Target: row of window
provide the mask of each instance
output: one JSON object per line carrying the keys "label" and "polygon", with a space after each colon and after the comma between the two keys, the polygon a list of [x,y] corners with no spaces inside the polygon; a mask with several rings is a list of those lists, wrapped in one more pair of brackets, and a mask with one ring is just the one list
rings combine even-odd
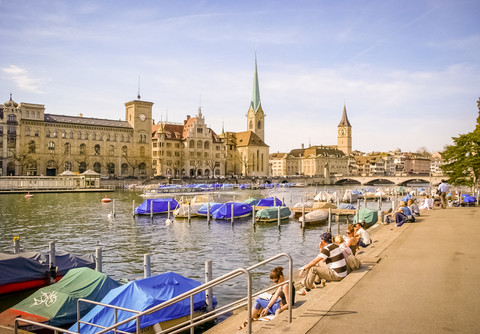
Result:
{"label": "row of window", "polygon": [[[99,162],[95,162],[93,165],[93,170],[101,175],[102,172],[110,174],[116,174],[115,167],[117,166],[113,163],[108,163],[104,166]],[[35,171],[37,170],[37,161],[31,161],[26,167],[27,171],[32,175],[36,175]],[[120,175],[129,175],[129,165],[126,163],[121,164]],[[78,169],[79,173],[84,173],[87,169],[87,162],[78,162]],[[67,160],[63,165],[64,171],[73,171],[73,163]],[[57,167],[56,162],[52,160],[47,162],[46,169],[56,169]],[[146,163],[141,163],[138,167],[139,174],[146,174]]]}
{"label": "row of window", "polygon": [[[36,153],[36,144],[33,140],[28,143],[28,153]],[[79,145],[79,150],[78,154],[83,155],[87,154],[87,145],[83,143]],[[71,144],[66,142],[63,146],[64,150],[63,151],[64,154],[71,154]],[[50,141],[47,146],[49,152],[54,153],[56,148],[56,144],[52,141]],[[107,150],[109,156],[115,156],[115,148],[113,145],[109,145]],[[94,147],[94,155],[101,155],[101,145],[97,144]],[[128,150],[127,146],[122,146],[122,156],[128,156]],[[141,146],[139,150],[140,157],[145,157],[145,147]]]}
{"label": "row of window", "polygon": [[[203,142],[199,139],[195,145],[195,140],[190,140],[188,143],[188,148],[206,149],[210,149],[210,142],[208,141]],[[159,142],[157,146],[157,142],[152,144],[155,149],[158,145],[158,147],[165,147],[169,148],[173,147],[171,142]],[[215,145],[215,150],[219,151],[221,150],[221,146],[219,145]],[[175,144],[175,148],[180,148],[180,143],[174,143]],[[185,147],[187,147],[187,145],[185,142]]]}

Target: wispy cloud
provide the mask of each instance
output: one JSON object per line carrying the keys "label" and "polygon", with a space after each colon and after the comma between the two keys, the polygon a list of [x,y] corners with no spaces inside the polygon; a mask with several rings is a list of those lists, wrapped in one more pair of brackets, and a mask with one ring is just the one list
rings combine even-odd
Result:
{"label": "wispy cloud", "polygon": [[45,94],[40,87],[40,79],[32,77],[30,73],[25,69],[15,65],[11,65],[8,67],[2,68],[3,73],[7,76],[7,79],[10,79],[19,89],[34,93]]}

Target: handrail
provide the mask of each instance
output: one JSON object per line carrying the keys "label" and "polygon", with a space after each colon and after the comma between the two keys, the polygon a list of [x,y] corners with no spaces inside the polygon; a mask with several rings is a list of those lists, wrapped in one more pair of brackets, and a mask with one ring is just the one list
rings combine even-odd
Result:
{"label": "handrail", "polygon": [[[221,315],[232,311],[241,307],[247,306],[248,318],[248,333],[252,333],[252,297],[256,296],[273,288],[288,284],[290,289],[293,282],[293,261],[291,256],[286,253],[281,253],[248,268],[239,268],[210,281],[171,299],[142,312],[80,298],[77,302],[77,318],[78,332],[74,332],[64,329],[21,318],[15,319],[15,334],[18,334],[18,322],[22,321],[52,330],[56,333],[76,334],[80,333],[80,323],[91,325],[102,329],[95,334],[102,334],[112,330],[115,333],[127,333],[118,329],[118,327],[131,321],[136,320],[136,332],[140,334],[140,318],[176,303],[186,298],[190,298],[190,319],[161,332],[178,333],[190,328],[190,332],[193,333],[194,327],[201,324],[214,319]],[[193,300],[193,296],[212,287],[232,279],[245,273],[247,280],[247,297],[196,317],[194,317]],[[252,294],[252,279],[250,271],[273,261],[281,257],[287,257],[289,264],[289,280]],[[110,307],[114,309],[115,323],[108,327],[90,323],[80,320],[79,307],[80,302],[89,303],[102,306]],[[124,320],[117,322],[117,310],[122,310],[136,314]],[[289,323],[292,322],[293,290],[289,295]]]}

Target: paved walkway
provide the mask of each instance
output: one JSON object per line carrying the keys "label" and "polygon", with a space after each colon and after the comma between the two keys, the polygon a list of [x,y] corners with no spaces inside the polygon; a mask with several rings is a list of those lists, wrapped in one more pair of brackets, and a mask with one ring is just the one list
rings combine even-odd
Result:
{"label": "paved walkway", "polygon": [[[426,212],[415,224],[406,224],[399,228],[378,225],[370,230],[375,242],[358,256],[364,261],[362,268],[352,273],[339,283],[329,283],[324,289],[314,289],[305,297],[297,295],[297,302],[293,310],[293,321],[289,325],[286,311],[270,322],[255,321],[252,328],[254,333],[343,333],[352,332],[375,333],[480,333],[480,305],[480,243],[476,236],[480,234],[480,208],[449,208],[445,210],[438,209]],[[238,326],[247,318],[246,312],[241,312],[211,329],[208,333],[246,333],[248,329],[238,330]],[[303,264],[295,264],[296,268]]]}

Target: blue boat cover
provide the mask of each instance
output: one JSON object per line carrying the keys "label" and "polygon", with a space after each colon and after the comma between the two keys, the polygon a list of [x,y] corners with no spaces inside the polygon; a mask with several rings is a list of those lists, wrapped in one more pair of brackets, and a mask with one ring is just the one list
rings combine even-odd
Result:
{"label": "blue boat cover", "polygon": [[[23,282],[32,280],[45,279],[49,277],[48,274],[49,254],[45,255],[39,252],[23,252],[25,253],[10,254],[0,253],[0,285],[18,282]],[[95,268],[95,263],[94,254],[78,255],[74,255],[67,252],[57,251],[55,255],[55,265],[57,268],[57,276],[64,276],[70,269],[82,267]]]}
{"label": "blue boat cover", "polygon": [[348,209],[355,210],[355,207],[353,205],[346,203],[340,203],[339,207],[337,208],[342,209]]}
{"label": "blue boat cover", "polygon": [[163,198],[159,199],[147,199],[138,206],[135,210],[135,214],[150,214],[151,207],[154,214],[157,213],[164,213],[168,211],[168,203],[170,203],[170,210],[172,211],[178,206],[178,202],[173,198]]}
{"label": "blue boat cover", "polygon": [[252,211],[252,207],[245,203],[228,202],[230,203],[225,203],[220,206],[217,210],[212,213],[212,217],[215,219],[230,219],[231,217],[231,210],[232,204],[234,209],[233,210],[234,218],[237,217],[244,216],[250,214]]}
{"label": "blue boat cover", "polygon": [[[220,207],[224,203],[209,203],[210,207],[209,211],[210,213],[210,215]],[[200,215],[207,215],[207,205],[209,204],[203,204],[202,207],[196,212]]]}
{"label": "blue boat cover", "polygon": [[476,202],[476,198],[471,196],[468,194],[464,194],[462,195],[463,199],[463,202],[466,203],[472,203]]}
{"label": "blue boat cover", "polygon": [[[162,274],[133,281],[112,290],[102,299],[101,303],[118,306],[129,309],[139,311],[144,311],[200,286],[200,282],[182,276],[173,272],[169,272]],[[190,298],[185,299],[151,314],[141,317],[141,322],[140,327],[143,328],[153,325],[157,323],[189,315],[190,313]],[[114,309],[98,306],[96,306],[86,315],[81,320],[101,326],[108,327],[114,324]],[[200,311],[205,310],[206,306],[205,299],[205,292],[203,291],[193,296],[194,306],[194,311]],[[80,333],[84,334],[95,333],[101,330],[97,327],[81,323],[80,328]],[[136,321],[131,321],[122,325],[117,329],[132,333],[136,332]],[[135,314],[125,311],[117,311],[118,321],[126,320]],[[71,331],[77,331],[77,325],[76,323],[68,329]],[[216,305],[216,300],[214,296],[214,308]]]}
{"label": "blue boat cover", "polygon": [[253,198],[251,197],[244,201],[244,202],[252,206],[255,205],[259,204],[257,203],[262,199],[258,198]]}
{"label": "blue boat cover", "polygon": [[275,197],[270,197],[262,199],[255,205],[260,206],[283,206],[283,205],[282,201]]}

